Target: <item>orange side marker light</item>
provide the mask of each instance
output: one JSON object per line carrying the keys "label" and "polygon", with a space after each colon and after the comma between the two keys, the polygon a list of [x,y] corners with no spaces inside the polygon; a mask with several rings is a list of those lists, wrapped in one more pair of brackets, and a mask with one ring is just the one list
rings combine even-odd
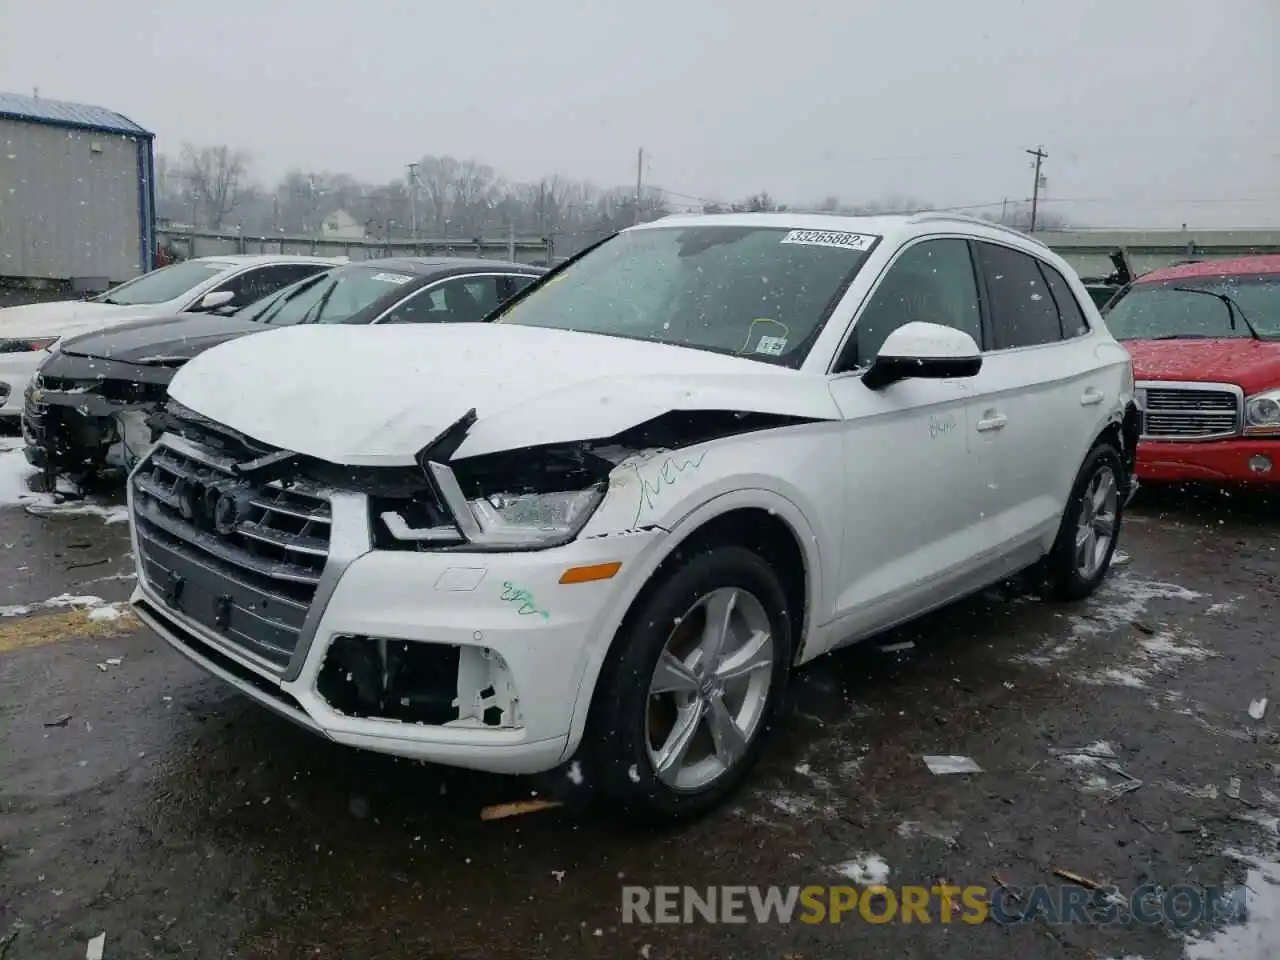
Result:
{"label": "orange side marker light", "polygon": [[606,563],[570,568],[563,573],[559,581],[562,584],[585,583],[609,579],[616,575],[622,566],[622,562],[611,562]]}

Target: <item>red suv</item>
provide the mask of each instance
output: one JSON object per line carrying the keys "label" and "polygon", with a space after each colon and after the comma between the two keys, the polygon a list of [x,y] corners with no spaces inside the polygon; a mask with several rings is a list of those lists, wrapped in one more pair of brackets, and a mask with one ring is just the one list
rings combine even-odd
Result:
{"label": "red suv", "polygon": [[1137,476],[1147,482],[1198,481],[1280,484],[1280,254],[1182,264],[1147,273],[1128,285],[1103,311],[1110,331],[1128,350],[1133,358],[1137,403],[1142,412],[1142,437],[1138,447]]}

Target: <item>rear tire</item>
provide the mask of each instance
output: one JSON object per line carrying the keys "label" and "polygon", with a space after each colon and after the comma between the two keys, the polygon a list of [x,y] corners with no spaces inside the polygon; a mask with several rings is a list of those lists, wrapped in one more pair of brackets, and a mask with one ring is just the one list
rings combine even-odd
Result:
{"label": "rear tire", "polygon": [[697,554],[646,589],[620,629],[597,687],[590,730],[593,765],[605,794],[632,816],[649,821],[687,821],[709,812],[735,791],[756,761],[784,696],[793,650],[787,595],[772,567],[751,550],[727,544]]}
{"label": "rear tire", "polygon": [[1107,574],[1118,542],[1124,510],[1123,463],[1120,454],[1110,442],[1103,440],[1092,448],[1081,467],[1071,492],[1053,548],[1042,562],[1042,582],[1046,596],[1060,600],[1078,600],[1090,596],[1095,591]]}

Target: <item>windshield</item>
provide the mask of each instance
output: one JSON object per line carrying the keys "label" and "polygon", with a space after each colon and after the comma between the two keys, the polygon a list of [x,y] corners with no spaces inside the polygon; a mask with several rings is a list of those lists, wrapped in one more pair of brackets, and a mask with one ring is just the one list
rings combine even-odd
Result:
{"label": "windshield", "polygon": [[231,264],[219,261],[187,261],[153,271],[120,285],[95,298],[96,302],[121,305],[149,305],[163,303],[180,297],[205,281],[230,268]]}
{"label": "windshield", "polygon": [[496,322],[580,331],[641,340],[650,340],[796,367],[804,361],[837,298],[844,292],[878,238],[851,233],[717,225],[642,229],[618,235],[575,262],[504,311]]}
{"label": "windshield", "polygon": [[385,299],[390,300],[413,278],[412,274],[370,266],[351,266],[324,273],[316,282],[282,300],[281,304],[261,317],[262,322],[274,325],[290,325],[300,323],[342,323],[356,313]]}
{"label": "windshield", "polygon": [[232,309],[228,314],[242,320],[269,322],[264,319],[272,309],[300,292],[309,285],[319,282],[327,273],[310,276],[271,293],[238,309]]}
{"label": "windshield", "polygon": [[[1230,338],[1251,338],[1250,323],[1263,339],[1280,339],[1280,275],[1241,276],[1198,278],[1134,285],[1105,312],[1105,319],[1109,330],[1117,340]],[[1232,330],[1232,314],[1224,300],[1207,294],[1224,294],[1233,300],[1238,313]]]}

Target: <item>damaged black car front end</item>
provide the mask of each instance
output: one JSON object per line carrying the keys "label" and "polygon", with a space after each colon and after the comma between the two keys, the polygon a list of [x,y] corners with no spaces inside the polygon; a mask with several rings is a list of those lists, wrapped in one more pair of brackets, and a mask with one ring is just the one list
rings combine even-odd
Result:
{"label": "damaged black car front end", "polygon": [[[175,328],[181,327],[181,336],[169,340],[157,335],[169,321],[146,321],[110,331],[110,336],[101,333],[70,339],[48,357],[30,383],[25,398],[22,421],[25,459],[50,477],[63,475],[78,483],[127,472],[149,448],[156,436],[147,421],[164,404],[171,379],[189,359],[213,346],[262,329],[258,324],[227,317],[173,319]],[[192,330],[192,322],[207,324],[207,330]]]}

